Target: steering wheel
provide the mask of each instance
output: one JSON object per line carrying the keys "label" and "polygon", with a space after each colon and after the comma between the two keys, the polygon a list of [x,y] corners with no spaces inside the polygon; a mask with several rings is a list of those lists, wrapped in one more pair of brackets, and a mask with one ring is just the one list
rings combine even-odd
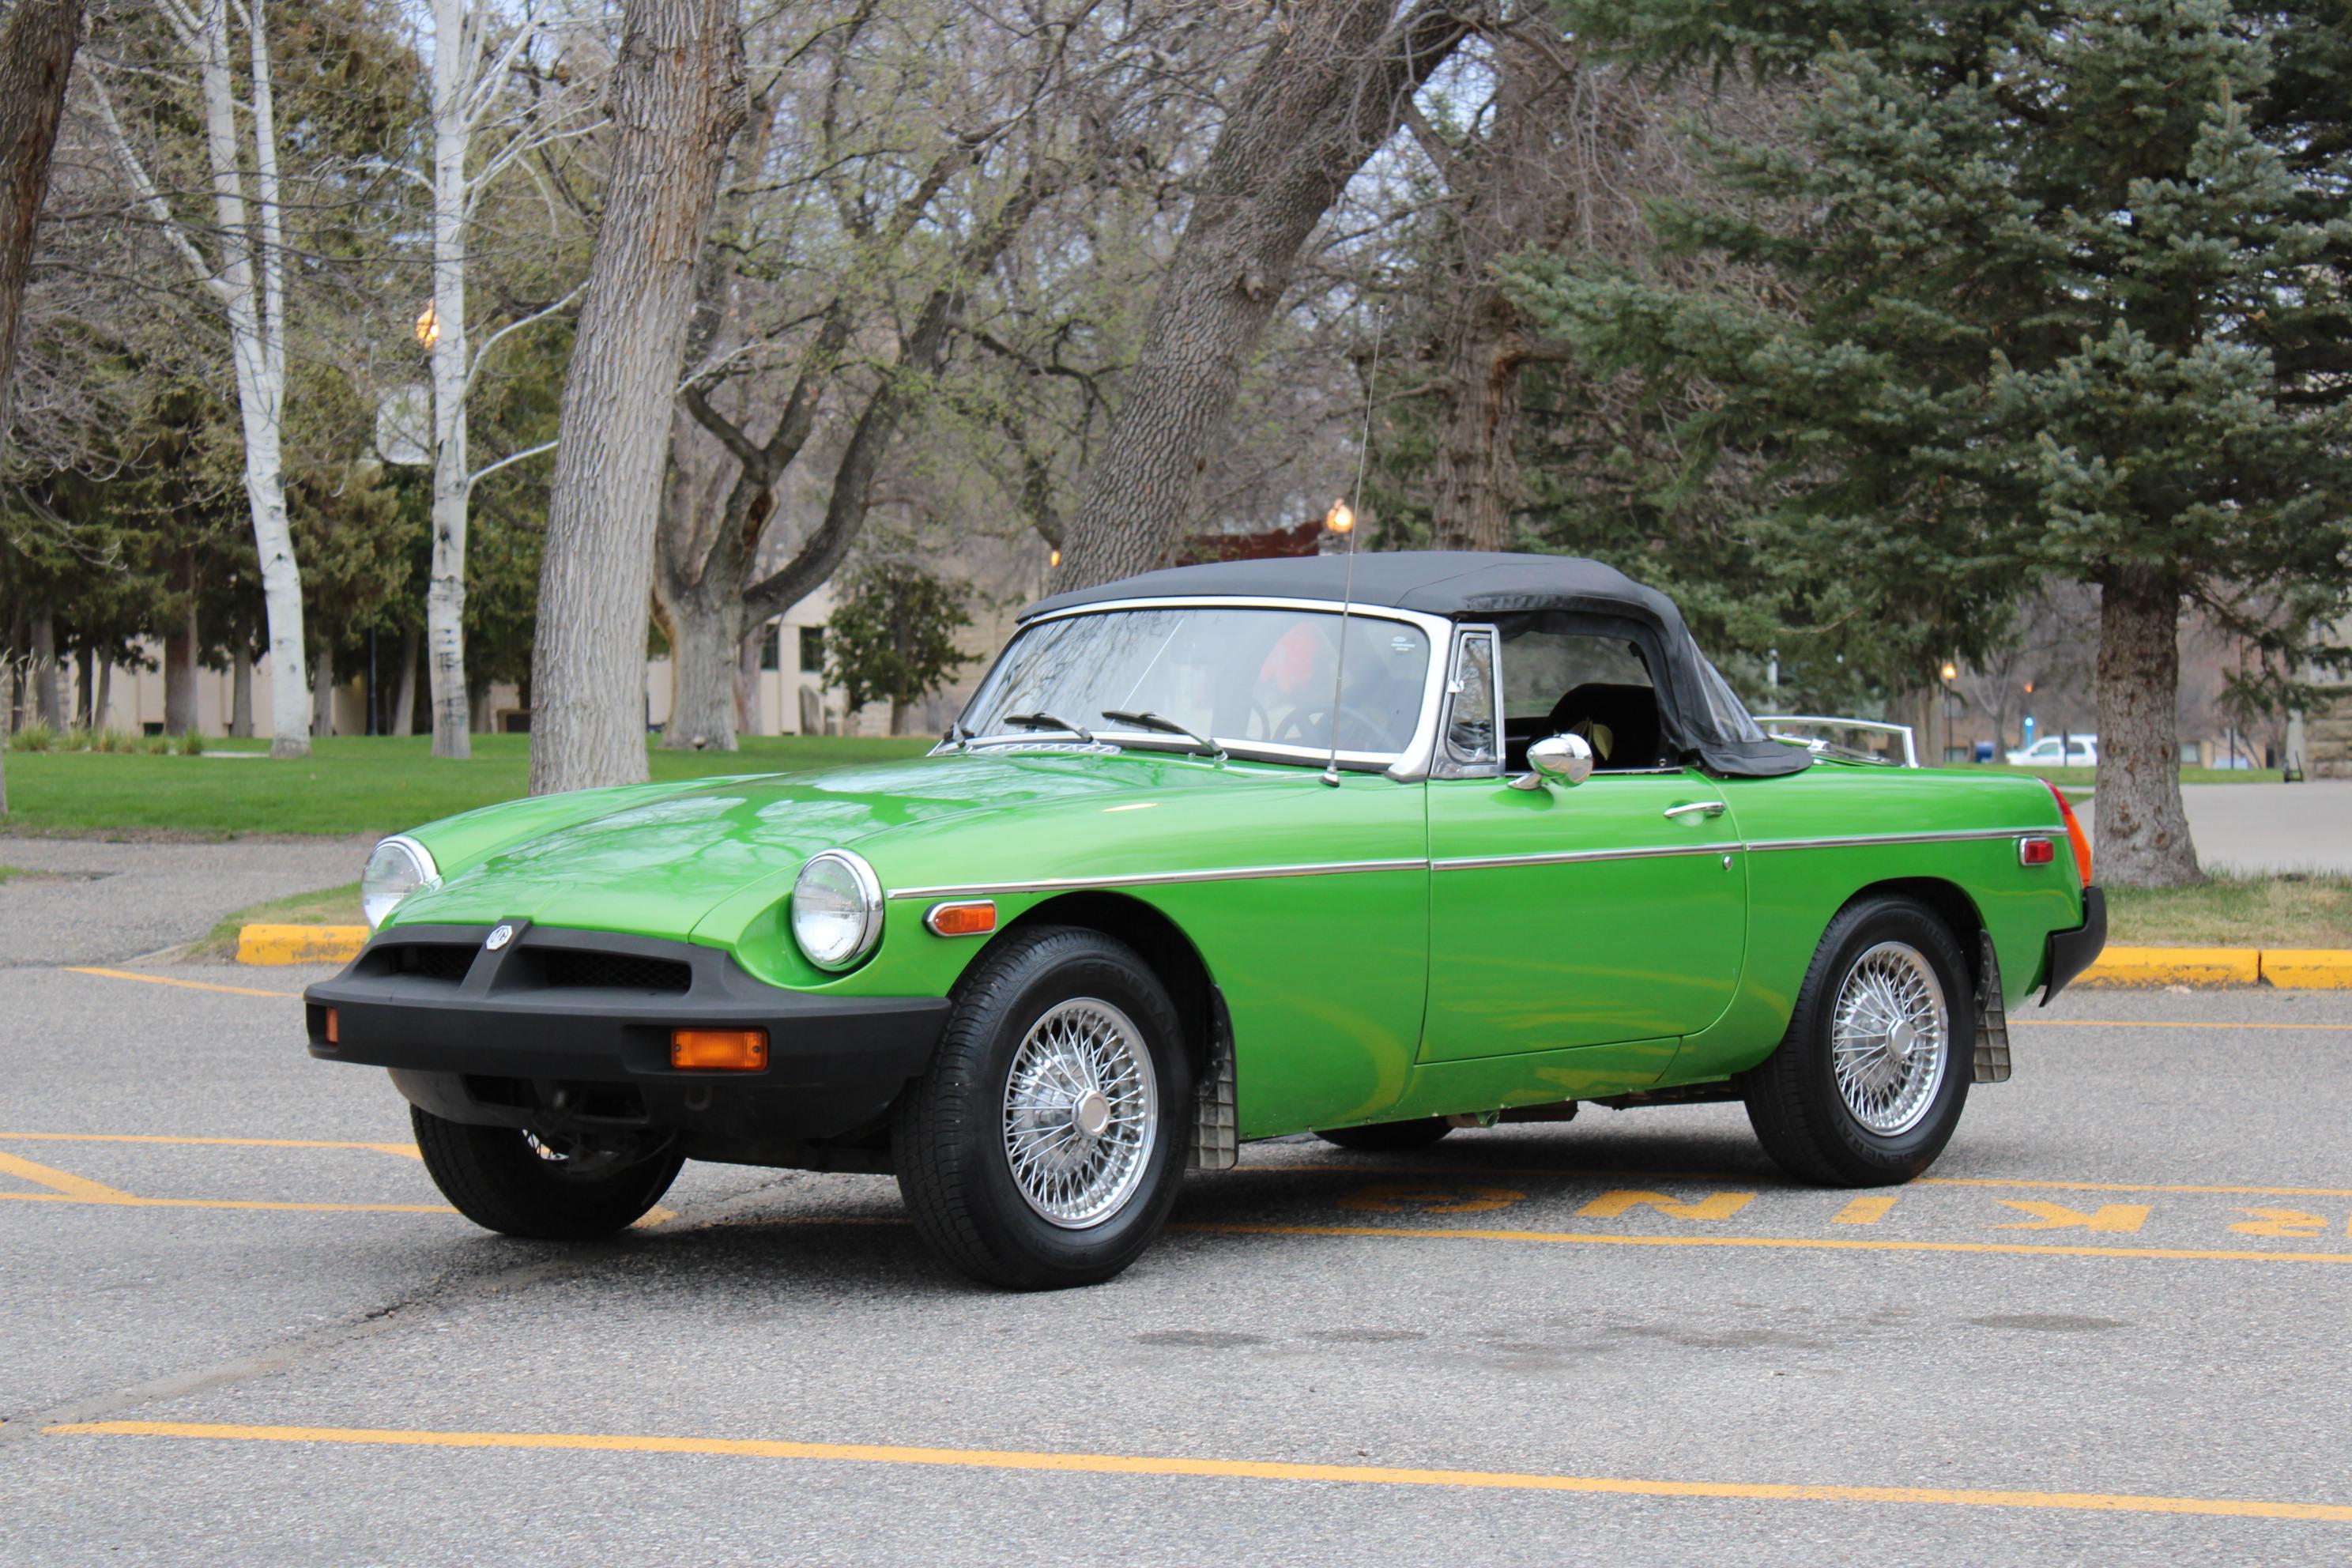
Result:
{"label": "steering wheel", "polygon": [[[1332,733],[1329,718],[1330,710],[1328,704],[1320,708],[1297,710],[1272,739],[1275,744],[1326,745],[1329,742]],[[1340,709],[1342,725],[1352,724],[1363,731],[1377,734],[1382,728],[1382,716],[1358,706],[1343,704]]]}

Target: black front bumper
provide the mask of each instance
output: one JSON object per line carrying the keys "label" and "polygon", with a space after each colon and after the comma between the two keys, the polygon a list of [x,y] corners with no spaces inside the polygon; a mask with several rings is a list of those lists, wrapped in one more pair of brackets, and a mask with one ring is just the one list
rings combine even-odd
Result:
{"label": "black front bumper", "polygon": [[[644,1126],[678,1132],[704,1157],[801,1163],[800,1143],[854,1136],[876,1124],[906,1083],[926,1070],[951,1004],[946,997],[839,997],[784,990],[754,978],[725,951],[654,939],[531,926],[515,920],[511,940],[492,952],[488,926],[399,926],[380,935],[337,977],[305,991],[310,1054],[320,1059],[384,1067],[410,1100],[449,1120],[541,1128],[572,1125]],[[670,1033],[679,1027],[766,1030],[769,1065],[759,1071],[681,1070],[669,1066]],[[335,1014],[335,1042],[327,1041],[328,1012]]]}
{"label": "black front bumper", "polygon": [[2046,940],[2044,968],[2045,984],[2040,1005],[2045,1005],[2095,962],[2105,947],[2107,931],[2106,905],[2103,889],[2095,884],[2084,887],[2084,923],[2077,928],[2051,932]]}

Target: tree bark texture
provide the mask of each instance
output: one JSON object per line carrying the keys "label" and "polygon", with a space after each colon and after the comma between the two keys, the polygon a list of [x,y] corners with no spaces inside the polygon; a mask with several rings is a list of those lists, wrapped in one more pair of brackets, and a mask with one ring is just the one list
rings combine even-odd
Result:
{"label": "tree bark texture", "polygon": [[73,702],[74,722],[85,730],[93,729],[97,723],[93,708],[94,689],[93,686],[96,660],[94,650],[85,645],[76,655],[76,680]]}
{"label": "tree bark texture", "polygon": [[1290,31],[1244,80],[1204,168],[1191,215],[1147,321],[1142,347],[1102,452],[1089,473],[1054,584],[1058,590],[1086,586],[1165,564],[1190,522],[1207,447],[1229,416],[1243,368],[1291,279],[1299,250],[1355,172],[1396,131],[1408,99],[1471,30],[1471,8],[1442,0],[1417,0],[1400,16],[1390,0],[1325,0],[1289,10]]}
{"label": "tree bark texture", "polygon": [[199,647],[196,616],[192,607],[180,631],[166,637],[164,649],[164,733],[177,736],[195,730],[199,727],[197,653]]}
{"label": "tree bark texture", "polygon": [[707,233],[727,148],[746,110],[739,7],[723,0],[627,0],[611,89],[614,160],[565,387],[559,428],[534,647],[531,793],[639,782],[647,776],[642,701],[646,617],[670,413],[689,323],[695,269]]}
{"label": "tree bark texture", "polygon": [[[38,218],[46,195],[51,157],[71,65],[80,37],[82,0],[17,0],[0,36],[0,433],[11,428],[13,418],[13,368],[22,303]],[[0,764],[0,819],[8,812],[4,763]]]}
{"label": "tree bark texture", "polygon": [[391,731],[394,736],[404,737],[412,735],[415,730],[415,711],[417,686],[417,669],[421,640],[418,629],[413,625],[404,632],[397,694]]}
{"label": "tree bark texture", "polygon": [[1496,288],[1475,283],[1448,330],[1438,392],[1432,463],[1433,548],[1444,550],[1504,550],[1520,490],[1517,441],[1525,342],[1514,309]]}
{"label": "tree bark texture", "polygon": [[235,738],[251,738],[255,732],[253,697],[254,661],[250,647],[241,634],[233,655],[232,687],[232,711],[228,733]]}
{"label": "tree bark texture", "polygon": [[312,686],[309,700],[311,713],[310,732],[314,738],[331,736],[334,732],[334,689],[333,653],[331,647],[322,647],[314,665]]}
{"label": "tree bark texture", "polygon": [[30,620],[30,668],[37,720],[62,731],[67,721],[60,680],[52,613],[45,606],[36,607]]}
{"label": "tree bark texture", "polygon": [[93,730],[108,727],[110,706],[110,685],[113,665],[111,660],[101,658],[98,662],[94,700],[92,726]]}
{"label": "tree bark texture", "polygon": [[2179,788],[2177,713],[2179,595],[2177,585],[2148,568],[2128,568],[2103,584],[2097,671],[2099,754],[2095,790],[2095,865],[2101,883],[2133,887],[2179,886],[2202,879]]}
{"label": "tree bark texture", "polygon": [[431,538],[426,607],[433,717],[432,756],[459,761],[470,757],[469,714],[464,661],[465,569],[469,494],[467,404],[468,348],[466,289],[467,165],[472,130],[470,93],[476,31],[467,26],[467,0],[435,0],[436,47],[433,64],[432,112],[435,138],[433,300],[436,335],[430,350],[434,429]]}

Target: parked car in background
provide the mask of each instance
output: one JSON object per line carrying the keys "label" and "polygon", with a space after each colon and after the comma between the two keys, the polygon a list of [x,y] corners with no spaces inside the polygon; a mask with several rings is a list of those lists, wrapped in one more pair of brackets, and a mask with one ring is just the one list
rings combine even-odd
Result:
{"label": "parked car in background", "polygon": [[1349,1150],[1405,1151],[1505,1120],[1565,1121],[1576,1107],[1742,1102],[1767,1152],[1796,1178],[1838,1187],[1902,1184],[1928,1168],[1954,1132],[1971,1087],[2009,1078],[2008,1007],[2060,991],[2098,954],[2106,924],[2087,838],[2054,785],[2010,774],[1887,765],[1909,749],[1881,728],[1872,749],[1767,734],[1695,644],[1672,602],[1601,564],[1558,556],[1387,552],[1178,567],[1036,604],[939,748],[922,760],[555,795],[485,808],[383,840],[362,883],[373,938],[345,973],[308,991],[309,1049],[322,1059],[392,1068],[432,1179],[477,1224],[521,1237],[590,1238],[636,1221],[688,1160],[896,1174],[919,1233],[958,1268],[1014,1289],[1085,1284],[1118,1274],[1160,1231],[1186,1169],[1233,1166],[1241,1142],[1311,1132]]}
{"label": "parked car in background", "polygon": [[2026,749],[2011,751],[2006,754],[2009,765],[2025,767],[2096,766],[2098,760],[2098,739],[2096,735],[2075,734],[2070,736],[2046,735]]}

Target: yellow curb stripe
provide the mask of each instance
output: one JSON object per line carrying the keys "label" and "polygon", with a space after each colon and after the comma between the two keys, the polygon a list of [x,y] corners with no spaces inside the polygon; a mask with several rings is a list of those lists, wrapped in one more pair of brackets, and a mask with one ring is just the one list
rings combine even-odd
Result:
{"label": "yellow curb stripe", "polygon": [[1815,1237],[1626,1235],[1442,1227],[1300,1226],[1274,1224],[1186,1222],[1169,1225],[1171,1230],[1213,1234],[1447,1240],[1673,1247],[1676,1247],[2122,1258],[2157,1260],[2286,1262],[2352,1265],[2352,1251],[2304,1253],[2244,1250],[2104,1247],[2100,1246]]}
{"label": "yellow curb stripe", "polygon": [[362,1150],[421,1159],[417,1145],[409,1143],[204,1136],[9,1131],[0,1131],[0,1142],[18,1141],[338,1150]]}
{"label": "yellow curb stripe", "polygon": [[2260,956],[2263,977],[2274,987],[2298,989],[2352,989],[2352,951],[2335,950],[2264,949]]}
{"label": "yellow curb stripe", "polygon": [[264,997],[299,998],[300,993],[262,989],[211,983],[205,983],[94,966],[62,966],[64,972],[210,992]]}
{"label": "yellow curb stripe", "polygon": [[1720,1482],[1294,1462],[660,1436],[443,1431],[165,1422],[110,1421],[57,1424],[42,1429],[46,1436],[102,1436],[466,1449],[553,1450],[709,1456],[1041,1472],[1507,1490],[1727,1500],[1876,1503],[2352,1522],[2352,1505],[2249,1499],[1914,1487]]}
{"label": "yellow curb stripe", "polygon": [[121,1194],[108,1197],[86,1196],[58,1193],[0,1193],[0,1201],[54,1202],[122,1207],[336,1213],[387,1213],[451,1215],[457,1211],[448,1206],[435,1205],[327,1203],[145,1197]]}
{"label": "yellow curb stripe", "polygon": [[2252,948],[2130,947],[2111,945],[2085,970],[2074,984],[2156,984],[2252,985],[2261,980],[2261,952]]}
{"label": "yellow curb stripe", "polygon": [[241,927],[236,957],[239,963],[257,967],[348,962],[355,957],[370,935],[367,926],[255,923]]}
{"label": "yellow curb stripe", "polygon": [[130,1195],[114,1188],[19,1157],[0,1152],[0,1171],[51,1189],[48,1193],[35,1194],[0,1194],[0,1196],[64,1198],[85,1202],[112,1203],[130,1200]]}

